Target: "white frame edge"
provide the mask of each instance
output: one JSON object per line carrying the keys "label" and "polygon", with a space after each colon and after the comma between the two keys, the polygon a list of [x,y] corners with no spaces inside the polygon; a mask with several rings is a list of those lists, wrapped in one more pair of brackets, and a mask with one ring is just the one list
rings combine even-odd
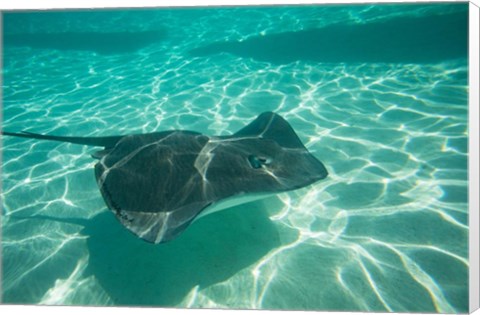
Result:
{"label": "white frame edge", "polygon": [[469,153],[469,221],[469,309],[471,313],[479,308],[480,277],[479,270],[479,177],[479,81],[479,16],[480,8],[475,4],[470,1],[469,8]]}

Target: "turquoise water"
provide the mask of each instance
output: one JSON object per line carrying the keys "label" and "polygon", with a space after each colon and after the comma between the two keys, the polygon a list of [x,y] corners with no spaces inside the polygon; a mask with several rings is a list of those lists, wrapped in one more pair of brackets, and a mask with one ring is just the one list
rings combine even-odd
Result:
{"label": "turquoise water", "polygon": [[139,239],[122,227],[105,205],[96,185],[90,147],[63,143],[3,137],[2,188],[2,302],[14,304],[117,305],[149,305],[166,307],[437,312],[455,313],[468,311],[468,212],[467,208],[468,76],[466,27],[468,4],[257,7],[24,13],[4,13],[3,126],[4,130],[80,136],[102,136],[187,128],[210,135],[231,135],[263,111],[275,111],[289,121],[309,150],[328,167],[329,178],[300,190],[241,205],[202,218],[169,244],[152,245]]}

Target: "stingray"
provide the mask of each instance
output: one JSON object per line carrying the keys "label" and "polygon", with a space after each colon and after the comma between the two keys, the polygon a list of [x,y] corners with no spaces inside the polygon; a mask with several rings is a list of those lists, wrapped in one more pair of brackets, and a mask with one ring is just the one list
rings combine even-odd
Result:
{"label": "stingray", "polygon": [[124,226],[139,237],[149,242],[158,243],[170,241],[183,232],[193,221],[206,214],[270,195],[302,188],[327,177],[328,173],[324,165],[307,150],[289,123],[280,116],[272,112],[266,112],[261,114],[252,122],[231,136],[207,136],[198,132],[179,130],[120,136],[98,137],[69,137],[37,134],[28,132],[15,133],[4,131],[2,135],[58,141],[84,145],[103,147],[103,149],[93,153],[92,157],[99,160],[95,167],[96,181],[107,206]]}

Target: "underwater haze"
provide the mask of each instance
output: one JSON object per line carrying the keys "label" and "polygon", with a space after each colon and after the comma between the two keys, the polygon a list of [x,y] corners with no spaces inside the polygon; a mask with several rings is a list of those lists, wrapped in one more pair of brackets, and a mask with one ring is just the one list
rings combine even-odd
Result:
{"label": "underwater haze", "polygon": [[232,135],[264,111],[274,111],[287,120],[310,152],[326,166],[329,177],[310,186],[241,205],[203,217],[170,242],[156,245],[147,243],[125,229],[106,206],[95,182],[93,147],[49,141],[2,136],[2,303],[11,304],[157,306],[162,307],[468,313],[468,58],[468,3],[396,4],[226,7],[24,12],[3,12],[3,130],[67,136],[97,137],[169,130],[192,130],[208,135]]}

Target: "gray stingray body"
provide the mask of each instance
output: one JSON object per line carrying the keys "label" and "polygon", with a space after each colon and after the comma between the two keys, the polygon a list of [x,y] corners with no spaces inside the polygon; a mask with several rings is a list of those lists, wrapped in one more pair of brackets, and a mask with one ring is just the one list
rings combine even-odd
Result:
{"label": "gray stingray body", "polygon": [[323,164],[308,152],[290,125],[280,116],[271,112],[264,112],[251,123],[231,136],[207,136],[199,133],[187,131],[168,131],[134,135],[95,138],[91,137],[63,137],[25,133],[2,132],[6,135],[60,141],[88,145],[101,146],[105,148],[92,155],[99,160],[95,167],[96,179],[105,202],[124,226],[144,240],[155,243],[166,242],[178,236],[201,212],[231,198],[283,192],[307,186],[326,177],[328,173]]}

